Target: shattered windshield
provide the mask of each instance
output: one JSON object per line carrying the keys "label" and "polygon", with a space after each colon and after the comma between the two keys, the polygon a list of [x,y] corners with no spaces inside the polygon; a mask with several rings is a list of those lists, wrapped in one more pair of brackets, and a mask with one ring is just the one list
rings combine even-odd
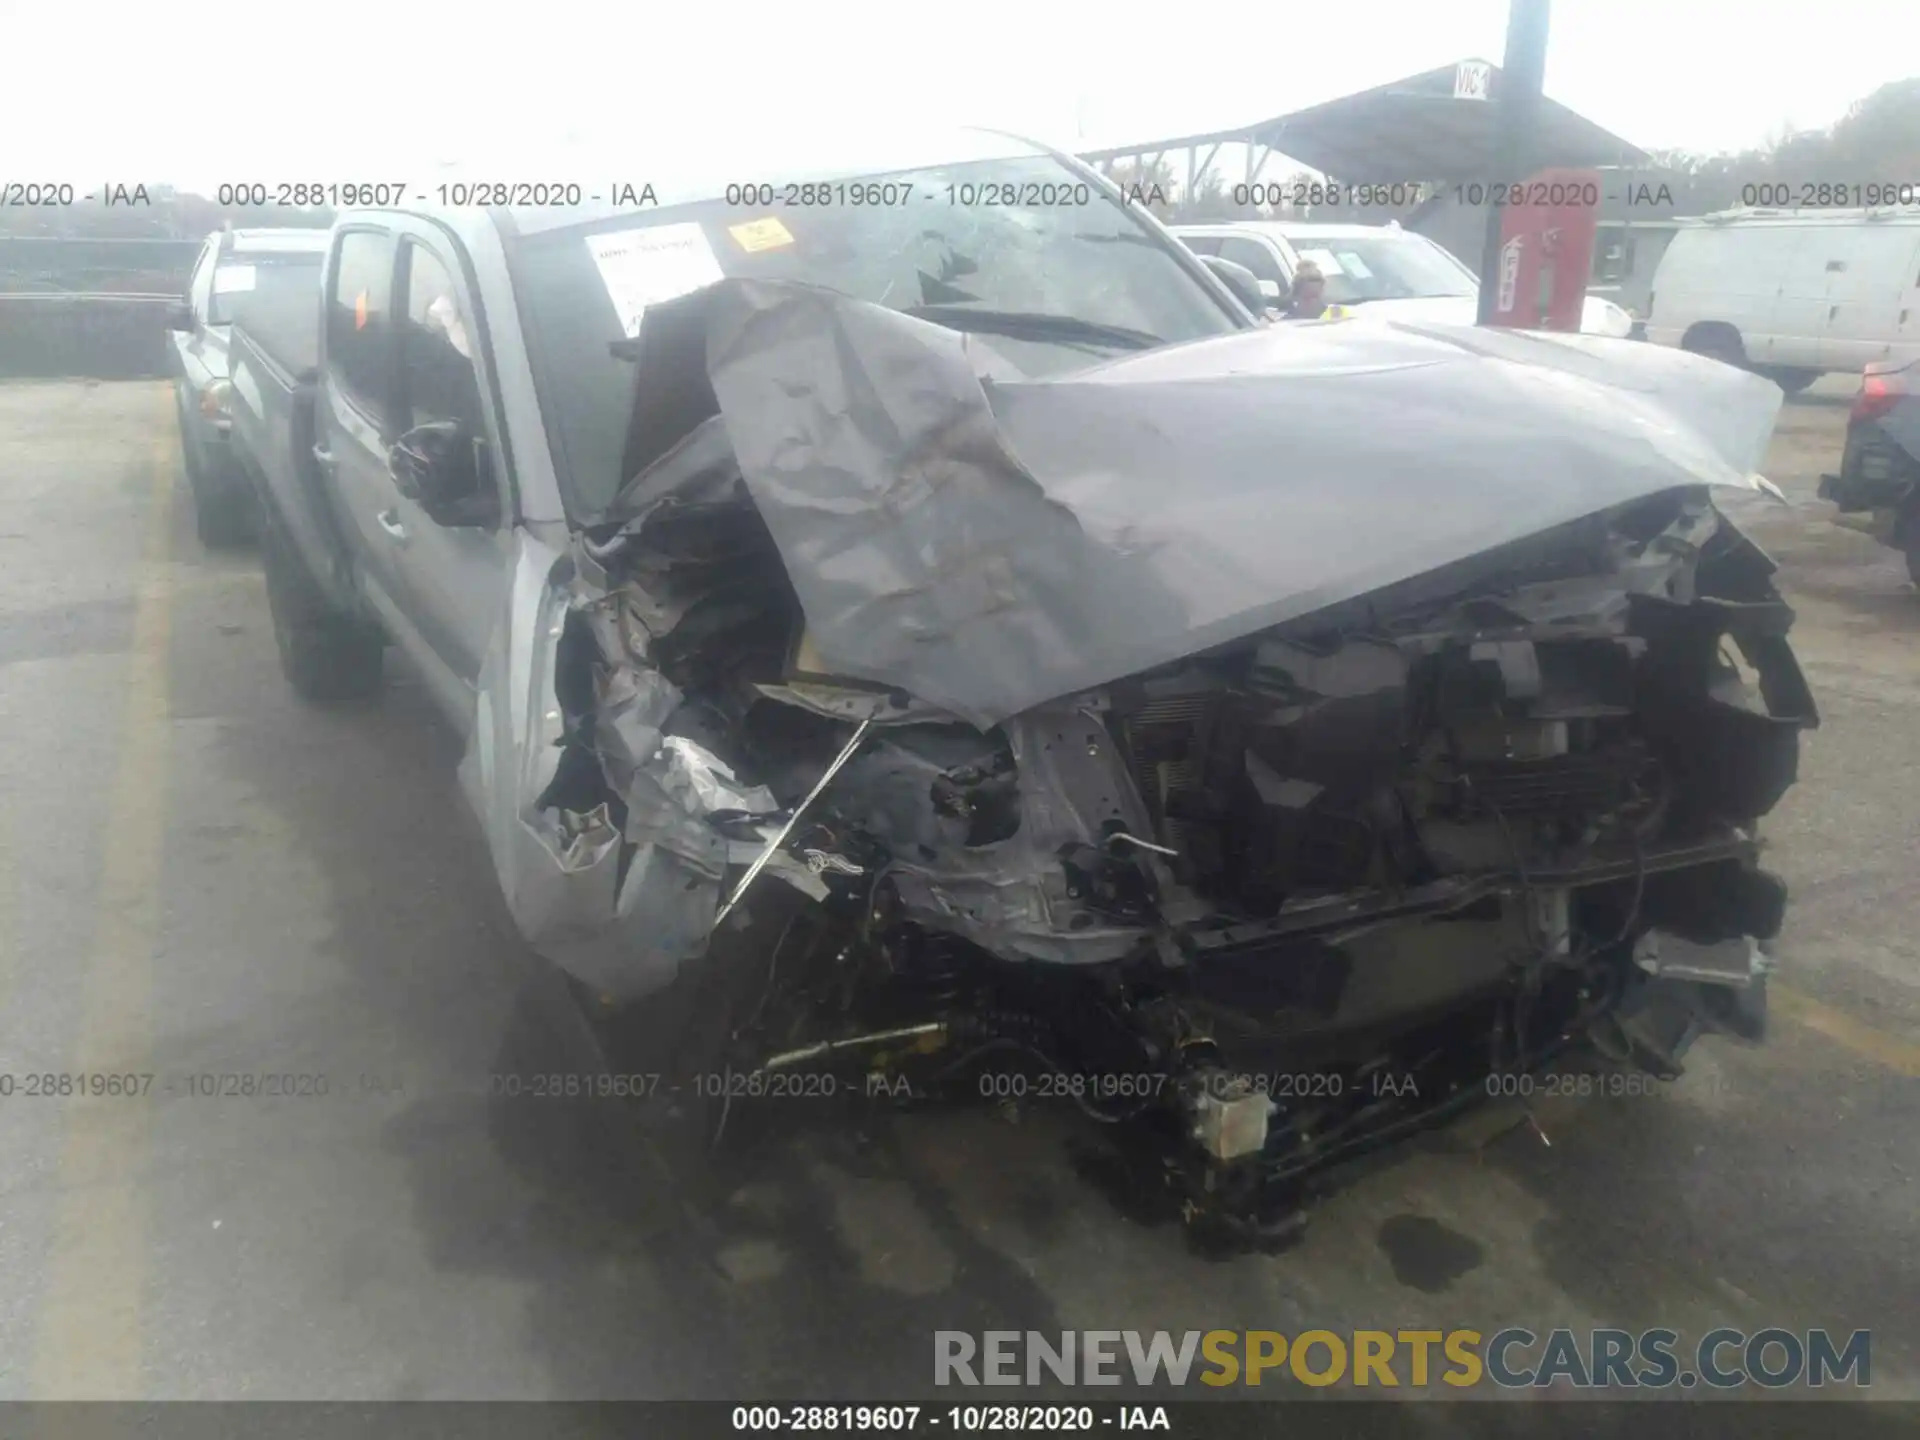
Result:
{"label": "shattered windshield", "polygon": [[1111,198],[1049,156],[975,162],[843,181],[735,185],[719,199],[652,210],[522,238],[516,248],[516,281],[556,460],[576,514],[596,514],[627,479],[620,467],[633,391],[631,362],[615,358],[608,344],[635,334],[644,307],[727,276],[811,283],[976,334],[1026,374],[1040,376],[1077,368],[1132,350],[1228,332],[1238,326],[1167,242],[1141,224],[1138,211]]}

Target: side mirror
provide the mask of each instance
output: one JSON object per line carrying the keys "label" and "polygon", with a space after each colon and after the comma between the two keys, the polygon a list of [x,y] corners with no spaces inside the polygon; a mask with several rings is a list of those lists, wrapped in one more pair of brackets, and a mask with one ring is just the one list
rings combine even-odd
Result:
{"label": "side mirror", "polygon": [[1254,273],[1246,267],[1217,256],[1200,256],[1201,260],[1257,319],[1264,316],[1268,303],[1262,292],[1260,283]]}
{"label": "side mirror", "polygon": [[190,304],[185,301],[172,301],[165,307],[165,325],[168,330],[179,332],[192,332],[195,327],[195,318]]}
{"label": "side mirror", "polygon": [[1287,303],[1288,295],[1279,280],[1260,279],[1257,283],[1266,304],[1273,308],[1282,308]]}
{"label": "side mirror", "polygon": [[485,442],[457,421],[437,421],[419,425],[401,435],[388,451],[388,468],[402,494],[419,504],[434,523],[451,528],[493,528],[500,520],[500,509]]}

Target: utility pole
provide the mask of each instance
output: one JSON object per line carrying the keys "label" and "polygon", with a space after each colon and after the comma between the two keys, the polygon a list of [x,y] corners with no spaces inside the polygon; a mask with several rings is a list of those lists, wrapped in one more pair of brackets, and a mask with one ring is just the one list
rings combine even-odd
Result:
{"label": "utility pole", "polygon": [[[1531,172],[1530,160],[1542,91],[1550,21],[1550,0],[1510,0],[1509,18],[1494,119],[1494,169],[1488,179],[1496,185],[1518,184]],[[1477,323],[1487,325],[1493,318],[1498,293],[1503,208],[1489,198],[1480,274]]]}

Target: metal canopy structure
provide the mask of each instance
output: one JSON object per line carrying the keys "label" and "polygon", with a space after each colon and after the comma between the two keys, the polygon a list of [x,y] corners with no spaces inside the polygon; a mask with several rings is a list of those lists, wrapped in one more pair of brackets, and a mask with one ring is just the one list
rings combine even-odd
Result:
{"label": "metal canopy structure", "polygon": [[[1120,160],[1154,164],[1171,153],[1185,151],[1187,193],[1210,168],[1225,144],[1246,146],[1245,181],[1255,180],[1275,153],[1341,180],[1360,183],[1421,181],[1439,184],[1491,178],[1496,156],[1495,124],[1502,71],[1485,60],[1469,59],[1241,128],[1082,152],[1082,158],[1109,173]],[[1647,162],[1644,151],[1549,98],[1542,96],[1531,146],[1534,166],[1633,166]]]}

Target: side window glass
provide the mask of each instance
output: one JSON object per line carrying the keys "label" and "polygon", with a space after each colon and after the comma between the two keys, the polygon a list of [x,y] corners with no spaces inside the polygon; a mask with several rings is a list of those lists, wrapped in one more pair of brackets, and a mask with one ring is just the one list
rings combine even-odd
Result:
{"label": "side window glass", "polygon": [[1184,243],[1196,254],[1204,256],[1219,256],[1222,241],[1217,237],[1195,236],[1182,236]]}
{"label": "side window glass", "polygon": [[1258,279],[1283,282],[1285,277],[1271,251],[1265,246],[1243,237],[1231,237],[1222,241],[1220,254],[1222,258],[1241,265],[1252,271]]}
{"label": "side window glass", "polygon": [[401,337],[401,395],[404,411],[401,417],[404,429],[438,421],[457,421],[471,437],[484,437],[485,429],[479,382],[474,363],[469,316],[465,314],[453,276],[434,253],[414,242],[406,245],[406,310]]}
{"label": "side window glass", "polygon": [[397,418],[393,397],[394,372],[393,359],[394,330],[391,314],[394,237],[377,232],[349,231],[341,237],[328,303],[326,339],[328,369],[345,393],[384,424]]}

